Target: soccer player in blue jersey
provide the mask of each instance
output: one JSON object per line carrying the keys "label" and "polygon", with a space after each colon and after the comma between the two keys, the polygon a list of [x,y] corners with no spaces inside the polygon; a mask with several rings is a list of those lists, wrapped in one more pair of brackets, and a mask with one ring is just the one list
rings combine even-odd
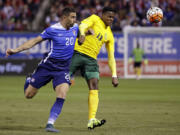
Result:
{"label": "soccer player in blue jersey", "polygon": [[24,87],[25,97],[29,99],[35,96],[38,91],[38,89],[45,85],[52,80],[53,84],[53,87],[56,93],[56,100],[54,104],[51,109],[49,118],[46,127],[46,131],[53,132],[59,132],[59,130],[55,129],[53,125],[61,112],[66,96],[67,93],[69,89],[70,80],[69,77],[69,67],[71,58],[73,54],[75,41],[78,34],[78,26],[79,25],[75,24],[76,18],[76,13],[74,9],[70,8],[65,8],[62,12],[62,14],[60,22],[53,25],[44,30],[39,36],[26,42],[17,48],[15,49],[7,49],[6,52],[6,56],[8,56],[22,51],[31,48],[39,43],[44,40],[49,40],[51,47],[50,46],[50,51],[47,56],[40,63],[37,68],[34,72],[31,77],[29,77],[26,79]]}

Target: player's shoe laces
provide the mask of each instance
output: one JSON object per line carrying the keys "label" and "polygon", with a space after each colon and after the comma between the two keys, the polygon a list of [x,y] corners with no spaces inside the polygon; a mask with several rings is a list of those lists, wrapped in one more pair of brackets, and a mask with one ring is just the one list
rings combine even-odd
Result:
{"label": "player's shoe laces", "polygon": [[90,120],[89,121],[87,125],[88,129],[91,130],[97,127],[99,127],[105,124],[106,120],[102,119],[104,120],[101,120],[101,121],[95,118]]}
{"label": "player's shoe laces", "polygon": [[53,125],[51,124],[47,124],[45,130],[48,132],[57,132],[55,133],[61,132],[59,130],[55,129]]}

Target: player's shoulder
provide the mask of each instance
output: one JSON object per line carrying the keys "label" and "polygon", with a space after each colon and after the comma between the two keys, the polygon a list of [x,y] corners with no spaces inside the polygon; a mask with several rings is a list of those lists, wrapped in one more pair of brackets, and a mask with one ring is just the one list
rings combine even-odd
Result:
{"label": "player's shoulder", "polygon": [[91,18],[97,20],[95,19],[100,19],[100,17],[98,15],[94,14],[93,14],[88,18]]}
{"label": "player's shoulder", "polygon": [[77,27],[76,28],[80,26],[76,23],[74,23],[73,27]]}
{"label": "player's shoulder", "polygon": [[65,30],[65,28],[59,23],[61,22],[57,23],[56,23],[52,25],[45,29],[46,32],[49,33],[53,33],[59,30]]}
{"label": "player's shoulder", "polygon": [[61,24],[59,21],[58,23],[56,23],[50,26],[49,29],[54,29],[65,30],[65,29]]}
{"label": "player's shoulder", "polygon": [[[63,30],[67,30],[61,25],[60,21],[59,23],[56,23],[49,27],[51,29],[56,29]],[[78,28],[78,24],[77,23],[73,23],[75,24],[70,28]]]}
{"label": "player's shoulder", "polygon": [[95,14],[92,14],[91,17],[97,18],[101,18],[97,15]]}

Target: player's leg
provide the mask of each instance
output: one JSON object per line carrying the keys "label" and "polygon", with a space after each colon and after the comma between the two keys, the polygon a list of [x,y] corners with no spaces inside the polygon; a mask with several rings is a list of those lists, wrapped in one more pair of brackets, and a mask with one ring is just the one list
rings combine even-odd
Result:
{"label": "player's leg", "polygon": [[136,76],[136,79],[138,79],[138,62],[134,62],[134,72]]}
{"label": "player's leg", "polygon": [[68,93],[69,88],[69,84],[65,83],[59,85],[55,88],[56,94],[56,100],[51,109],[50,114],[46,127],[46,131],[53,132],[59,132],[59,130],[55,129],[54,126],[53,126],[56,120],[60,114],[64,103],[66,96],[67,91]]}
{"label": "player's leg", "polygon": [[24,91],[25,97],[29,99],[34,97],[37,93],[39,88],[47,84],[51,79],[51,77],[49,75],[49,71],[47,69],[41,68],[37,68],[37,69],[31,76],[27,77],[26,82],[25,80]]}
{"label": "player's leg", "polygon": [[137,73],[137,80],[139,80],[141,76],[141,62],[138,62],[136,67]]}
{"label": "player's leg", "polygon": [[87,81],[89,89],[88,105],[89,112],[88,117],[89,120],[94,119],[96,116],[97,111],[99,102],[98,91],[98,79],[96,78],[92,78]]}
{"label": "player's leg", "polygon": [[32,98],[37,94],[38,91],[39,90],[31,85],[28,85],[28,86],[25,91],[25,96],[27,99],[31,99]]}
{"label": "player's leg", "polygon": [[[88,125],[88,129],[95,129],[93,128],[98,127],[102,125],[106,122],[105,120],[101,120],[101,121],[97,119],[96,120],[96,115],[98,108],[99,100],[98,91],[99,93],[98,86],[98,78],[92,78],[87,81],[89,89],[88,105],[89,114],[88,115],[88,119],[89,119],[88,123],[87,127]],[[98,76],[98,75],[95,71],[93,74],[94,76]],[[89,76],[92,76],[92,72],[91,75]]]}
{"label": "player's leg", "polygon": [[136,79],[138,79],[137,70],[138,72],[137,67],[134,68],[135,71]]}
{"label": "player's leg", "polygon": [[71,85],[74,85],[75,83],[75,76],[74,76],[76,71],[82,66],[83,62],[83,57],[76,51],[75,51],[72,57],[70,67],[70,77]]}
{"label": "player's leg", "polygon": [[50,111],[50,113],[46,127],[46,131],[51,132],[58,132],[60,131],[54,128],[54,124],[56,120],[60,114],[66,97],[66,95],[69,89],[70,82],[69,78],[69,74],[67,73],[62,72],[58,73],[59,72],[55,73],[53,81],[53,87],[55,88],[56,94],[56,100],[53,105]]}
{"label": "player's leg", "polygon": [[137,78],[139,81],[141,74],[141,68],[139,67],[137,67]]}
{"label": "player's leg", "polygon": [[88,122],[88,129],[94,129],[96,127],[103,125],[105,122],[105,120],[100,121],[97,119],[96,118],[96,114],[98,109],[99,99],[98,93],[99,91],[98,85],[99,77],[99,69],[97,63],[97,61],[93,59],[89,58],[85,61],[87,61],[84,71],[85,71],[84,76],[86,78],[89,89],[88,106],[89,113],[88,116],[89,121]]}

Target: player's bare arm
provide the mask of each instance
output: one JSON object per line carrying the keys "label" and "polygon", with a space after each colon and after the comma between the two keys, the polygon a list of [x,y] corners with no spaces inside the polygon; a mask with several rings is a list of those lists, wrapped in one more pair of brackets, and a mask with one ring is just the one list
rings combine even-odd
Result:
{"label": "player's bare arm", "polygon": [[9,49],[9,47],[6,51],[6,56],[7,56],[20,52],[31,48],[40,42],[43,41],[43,38],[39,36],[38,37],[31,39],[26,42],[18,47],[19,48],[13,49]]}

